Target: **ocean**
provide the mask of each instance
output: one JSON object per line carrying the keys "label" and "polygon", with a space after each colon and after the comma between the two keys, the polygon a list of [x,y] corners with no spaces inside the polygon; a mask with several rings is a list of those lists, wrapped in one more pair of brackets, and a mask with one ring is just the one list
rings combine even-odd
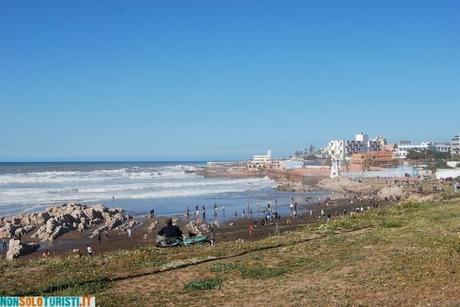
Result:
{"label": "ocean", "polygon": [[322,197],[326,193],[298,193],[280,192],[275,189],[276,183],[268,178],[205,178],[192,172],[207,162],[80,162],[52,163],[0,163],[0,216],[10,215],[22,212],[42,211],[51,206],[71,202],[90,204],[101,203],[110,207],[122,207],[135,216],[146,214],[154,208],[156,215],[174,215],[183,214],[188,206],[192,214],[197,206],[206,206],[209,218],[213,213],[214,204],[218,205],[220,218],[225,218],[225,213],[229,218],[236,211],[239,216],[248,205],[255,211],[269,203],[275,203],[286,210],[291,197]]}

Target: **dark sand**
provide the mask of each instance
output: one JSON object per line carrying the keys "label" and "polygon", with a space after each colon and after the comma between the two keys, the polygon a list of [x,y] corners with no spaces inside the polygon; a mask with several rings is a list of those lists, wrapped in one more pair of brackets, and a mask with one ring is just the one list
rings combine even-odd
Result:
{"label": "dark sand", "polygon": [[[306,204],[298,205],[298,217],[283,216],[278,220],[274,220],[273,224],[262,225],[262,219],[251,219],[255,226],[251,237],[249,234],[248,227],[251,222],[249,218],[239,217],[235,219],[229,219],[222,223],[220,228],[214,227],[215,239],[216,244],[223,241],[244,240],[258,240],[276,234],[276,221],[279,233],[287,231],[294,230],[299,227],[323,221],[320,216],[322,208],[327,216],[329,213],[332,219],[342,218],[346,208],[348,215],[358,207],[374,207],[366,200],[353,199],[354,203],[350,204],[350,199],[339,199],[341,200],[329,201],[328,205],[324,202],[320,204]],[[154,218],[147,217],[139,219],[142,224],[135,226],[132,230],[132,236],[128,237],[127,232],[110,231],[108,239],[103,236],[100,243],[97,238],[88,238],[92,231],[82,232],[74,231],[64,234],[52,243],[43,243],[38,251],[23,257],[20,259],[28,259],[40,257],[44,250],[48,249],[51,256],[62,256],[68,254],[74,249],[78,248],[83,254],[86,254],[86,245],[89,244],[93,249],[95,254],[99,254],[110,251],[124,249],[132,249],[143,246],[155,245],[156,233],[163,227],[166,217],[162,217]],[[147,228],[155,219],[159,221],[158,225],[145,240],[144,236],[147,232]],[[184,233],[186,232],[184,226],[187,222],[186,218],[182,217],[178,224]],[[381,201],[377,205],[381,207],[389,204]],[[309,210],[312,210],[312,215],[310,216]],[[27,243],[27,236],[23,239]],[[212,218],[207,220],[212,223]],[[5,253],[1,252],[3,258]],[[234,226],[229,225],[234,222]]]}

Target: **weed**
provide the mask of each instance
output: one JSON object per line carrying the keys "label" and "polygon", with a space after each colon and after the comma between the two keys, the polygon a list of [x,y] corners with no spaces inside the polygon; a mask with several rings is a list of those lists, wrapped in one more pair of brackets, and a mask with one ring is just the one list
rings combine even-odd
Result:
{"label": "weed", "polygon": [[233,271],[239,268],[240,267],[236,264],[234,263],[223,262],[219,263],[214,263],[211,268],[211,271],[217,273],[226,273],[232,271]]}
{"label": "weed", "polygon": [[207,278],[205,279],[199,279],[193,280],[187,283],[184,288],[189,291],[204,290],[209,290],[218,289],[221,287],[222,283],[222,279],[218,278]]}

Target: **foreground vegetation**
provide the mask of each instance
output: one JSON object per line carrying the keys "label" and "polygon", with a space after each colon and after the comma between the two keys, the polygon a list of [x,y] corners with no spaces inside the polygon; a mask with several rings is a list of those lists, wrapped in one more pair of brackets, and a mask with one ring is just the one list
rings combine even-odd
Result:
{"label": "foreground vegetation", "polygon": [[446,196],[435,201],[422,203],[407,202],[322,224],[312,225],[296,231],[254,242],[224,242],[212,247],[202,247],[198,246],[172,249],[142,248],[135,250],[113,252],[93,257],[78,258],[74,256],[0,264],[0,295],[74,295],[91,294],[96,295],[98,304],[105,306],[136,305],[144,306],[171,305],[287,305],[301,306],[308,305],[447,305],[458,306],[460,302],[460,199]]}

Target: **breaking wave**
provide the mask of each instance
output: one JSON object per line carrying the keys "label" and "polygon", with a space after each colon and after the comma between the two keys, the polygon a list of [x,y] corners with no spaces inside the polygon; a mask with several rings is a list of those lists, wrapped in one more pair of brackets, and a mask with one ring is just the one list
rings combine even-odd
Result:
{"label": "breaking wave", "polygon": [[116,169],[76,170],[51,171],[47,170],[29,172],[0,174],[0,214],[11,211],[11,206],[17,206],[20,212],[26,208],[34,208],[54,204],[73,201],[86,202],[107,201],[113,199],[148,199],[205,196],[236,192],[244,192],[250,190],[258,190],[275,187],[275,182],[267,178],[243,178],[239,179],[205,178],[189,172],[194,170],[195,166],[187,165],[172,165],[157,167],[125,167]]}

